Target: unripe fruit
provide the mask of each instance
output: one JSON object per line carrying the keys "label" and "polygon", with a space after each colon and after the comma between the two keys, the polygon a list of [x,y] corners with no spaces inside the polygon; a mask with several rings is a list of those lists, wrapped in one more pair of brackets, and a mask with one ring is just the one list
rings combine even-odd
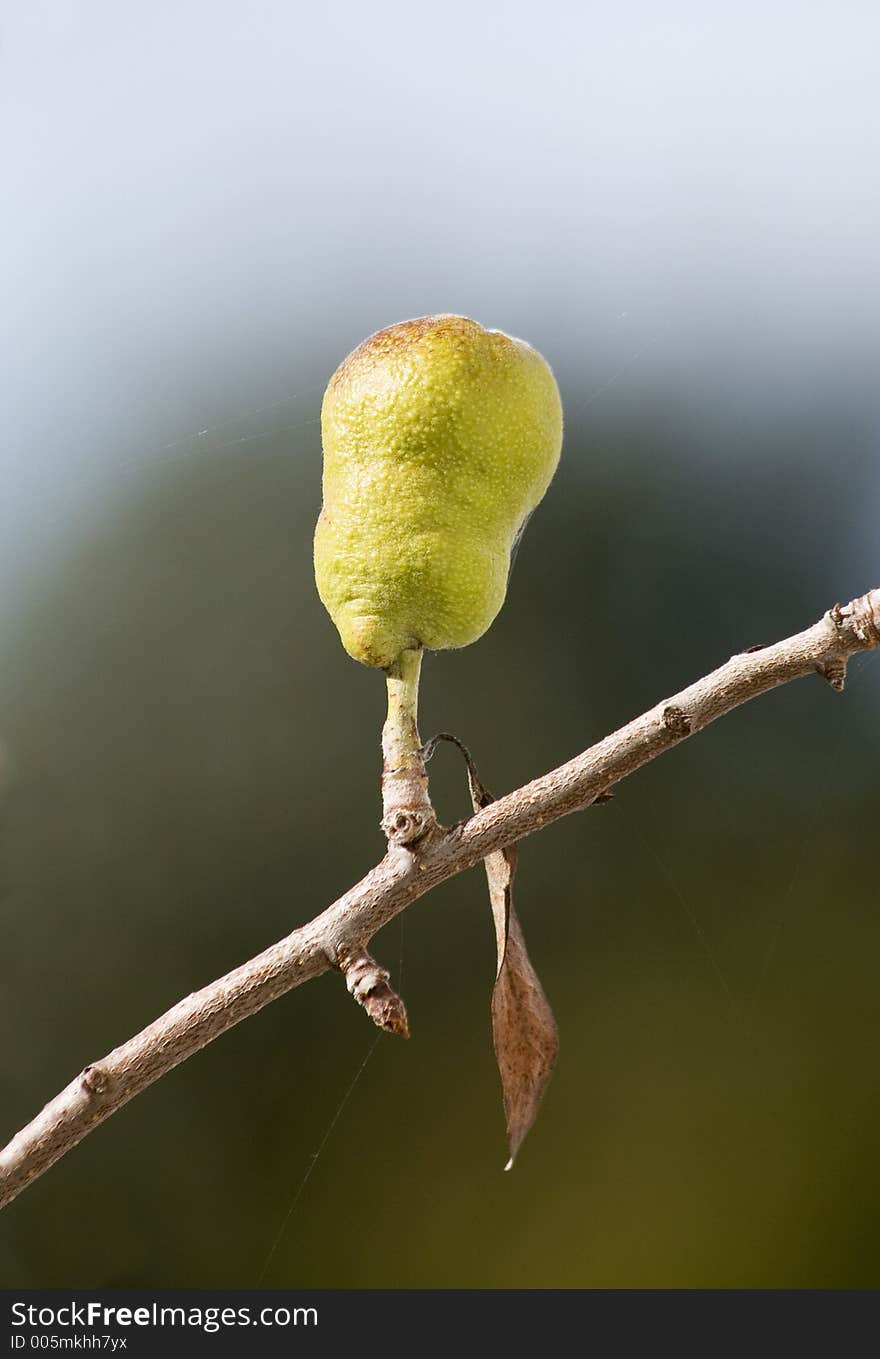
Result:
{"label": "unripe fruit", "polygon": [[511,551],[523,523],[542,498],[558,463],[562,434],[562,413],[558,389],[548,364],[530,345],[456,315],[438,315],[399,323],[370,336],[340,365],[329,384],[323,401],[324,502],[314,538],[317,589],[350,655],[367,665],[388,668],[407,650],[461,647],[477,639],[491,624],[505,598]]}

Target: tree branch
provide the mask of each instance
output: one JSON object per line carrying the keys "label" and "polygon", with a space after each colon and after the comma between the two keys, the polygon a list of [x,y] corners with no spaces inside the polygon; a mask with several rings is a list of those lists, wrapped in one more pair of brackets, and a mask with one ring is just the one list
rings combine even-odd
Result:
{"label": "tree branch", "polygon": [[432,827],[420,841],[407,847],[391,843],[384,859],[322,914],[252,959],[183,1000],[134,1037],[82,1071],[0,1153],[0,1206],[5,1205],[97,1126],[143,1090],[228,1029],[293,988],[333,968],[345,974],[349,989],[382,1028],[406,1034],[406,1011],[389,984],[388,974],[366,952],[370,940],[385,924],[436,885],[567,814],[594,804],[617,782],[748,699],[801,676],[819,671],[835,689],[842,689],[847,661],[852,654],[880,646],[880,588],[842,607],[836,605],[814,626],[781,642],[733,656],[727,663],[655,707],[565,764],[491,803],[466,821],[450,828]]}

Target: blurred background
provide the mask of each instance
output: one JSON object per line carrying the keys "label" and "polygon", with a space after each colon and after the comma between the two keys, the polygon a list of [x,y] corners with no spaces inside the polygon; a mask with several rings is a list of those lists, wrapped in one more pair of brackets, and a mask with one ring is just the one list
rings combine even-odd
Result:
{"label": "blurred background", "polygon": [[[310,538],[320,502],[320,398],[329,373],[367,333],[406,316],[455,310],[529,339],[556,368],[568,421],[562,467],[522,544],[504,612],[478,645],[427,659],[422,734],[451,728],[472,746],[487,786],[500,793],[553,766],[745,646],[778,639],[879,582],[880,404],[878,15],[873,3],[523,3],[246,4],[222,0],[9,0],[0,29],[3,441],[0,450],[0,1134],[9,1136],[78,1071],[175,1002],[313,916],[381,856],[378,785],[383,680],[346,657],[313,589]],[[97,1131],[1,1215],[0,1280],[7,1285],[252,1285],[381,1287],[880,1286],[880,936],[876,872],[880,661],[854,662],[845,696],[805,680],[747,706],[624,784],[609,807],[565,820],[521,847],[519,915],[561,1027],[561,1057],[540,1118],[509,1176],[488,1022],[494,946],[482,872],[463,875],[421,901],[375,940],[409,1004],[412,1040],[378,1039],[335,975],[292,993],[193,1058]],[[446,820],[465,814],[467,789],[454,751],[442,748],[431,767],[435,799]]]}

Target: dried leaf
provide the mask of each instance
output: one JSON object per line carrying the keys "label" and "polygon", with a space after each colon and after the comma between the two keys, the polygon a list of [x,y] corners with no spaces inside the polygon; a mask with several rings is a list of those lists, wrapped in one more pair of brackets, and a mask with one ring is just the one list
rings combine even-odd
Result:
{"label": "dried leaf", "polygon": [[507,1127],[509,1159],[504,1169],[511,1169],[520,1146],[536,1117],[555,1064],[558,1051],[558,1033],[552,1010],[528,956],[520,924],[511,904],[509,911],[507,948],[492,994],[493,1039],[502,1085]]}
{"label": "dried leaf", "polygon": [[[517,1152],[534,1121],[555,1064],[558,1048],[558,1034],[552,1010],[529,958],[521,928],[512,902],[512,887],[516,864],[516,848],[491,854],[484,860],[496,933],[497,965],[491,1005],[494,1045],[502,1086],[509,1156],[505,1169],[511,1169]],[[470,790],[475,811],[494,800],[481,784],[471,762],[469,769]]]}

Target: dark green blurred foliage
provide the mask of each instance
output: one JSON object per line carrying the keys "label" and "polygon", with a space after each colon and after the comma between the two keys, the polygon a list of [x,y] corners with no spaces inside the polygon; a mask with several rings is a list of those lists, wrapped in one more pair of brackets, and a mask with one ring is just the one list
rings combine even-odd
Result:
{"label": "dark green blurred foliage", "polygon": [[[24,1194],[0,1220],[0,1278],[13,1285],[252,1285],[303,1176],[312,1170],[265,1277],[266,1284],[340,1286],[877,1286],[880,1251],[878,922],[875,860],[880,666],[857,661],[842,699],[818,679],[787,687],[736,713],[623,785],[612,804],[553,826],[522,847],[517,900],[532,952],[560,1021],[562,1055],[541,1116],[512,1175],[503,1175],[503,1121],[488,1029],[493,938],[481,872],[454,879],[381,934],[375,950],[401,983],[413,1023],[410,1043],[381,1038],[314,1166],[312,1159],[375,1035],[333,975],[276,1002],[141,1096]],[[209,435],[131,479],[111,478],[91,517],[29,584],[3,637],[2,948],[0,1107],[9,1134],[79,1069],[179,999],[316,913],[379,857],[378,739],[384,699],[381,677],[346,658],[313,590],[310,537],[321,494],[316,395],[291,429],[240,444]],[[451,728],[474,748],[484,781],[498,793],[559,762],[738,649],[804,627],[831,603],[877,583],[876,555],[857,527],[876,482],[870,426],[824,408],[759,433],[732,420],[612,396],[579,416],[574,387],[561,472],[522,543],[506,607],[488,636],[467,651],[429,657],[423,680],[423,735]],[[464,774],[450,749],[431,765],[436,800],[446,820],[466,813]]]}

